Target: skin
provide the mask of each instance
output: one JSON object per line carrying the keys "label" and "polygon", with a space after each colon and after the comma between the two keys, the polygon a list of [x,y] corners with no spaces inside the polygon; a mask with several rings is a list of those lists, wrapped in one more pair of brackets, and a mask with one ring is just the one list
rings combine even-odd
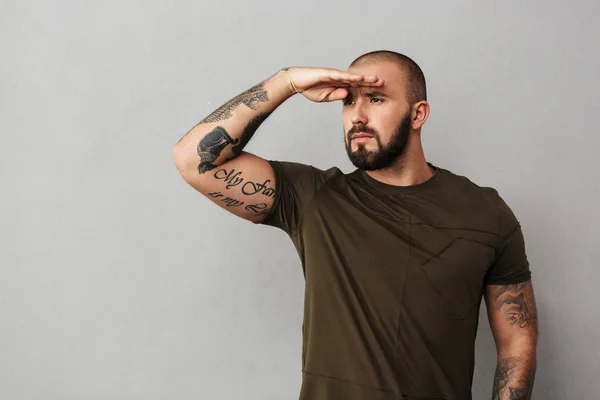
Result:
{"label": "skin", "polygon": [[[421,101],[413,105],[408,104],[405,93],[405,76],[395,63],[387,61],[380,61],[372,63],[364,63],[350,68],[348,72],[364,75],[375,75],[384,81],[383,86],[376,88],[348,88],[348,95],[343,101],[342,119],[345,135],[345,143],[351,152],[357,152],[361,146],[367,151],[374,152],[381,150],[376,138],[371,138],[364,144],[350,139],[348,134],[354,126],[363,126],[368,129],[368,133],[375,132],[382,144],[387,145],[405,116],[410,116],[410,127],[408,141],[402,154],[391,164],[385,168],[366,172],[373,178],[387,184],[399,186],[407,186],[419,184],[431,178],[434,172],[426,163],[421,141],[421,128],[428,118],[430,111],[430,105],[425,101]],[[381,95],[373,95],[374,91],[381,92]]]}
{"label": "skin", "polygon": [[522,399],[527,400],[531,398],[537,365],[536,358],[536,350],[538,334],[537,309],[531,280],[522,283],[505,285],[487,285],[484,294],[490,326],[496,345],[498,357],[498,361],[494,378],[492,399]]}

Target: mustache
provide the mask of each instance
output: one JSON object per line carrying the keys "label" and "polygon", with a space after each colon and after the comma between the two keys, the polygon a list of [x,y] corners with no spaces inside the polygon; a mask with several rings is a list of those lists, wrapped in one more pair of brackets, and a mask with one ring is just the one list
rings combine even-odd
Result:
{"label": "mustache", "polygon": [[376,136],[378,135],[376,131],[363,125],[355,125],[348,131],[347,135],[349,139],[351,136],[357,133],[366,133],[371,135]]}

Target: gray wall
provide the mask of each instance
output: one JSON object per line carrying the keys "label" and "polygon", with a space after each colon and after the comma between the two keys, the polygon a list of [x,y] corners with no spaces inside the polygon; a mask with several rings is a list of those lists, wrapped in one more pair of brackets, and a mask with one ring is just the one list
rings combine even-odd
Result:
{"label": "gray wall", "polygon": [[[358,54],[386,47],[409,55],[422,65],[428,80],[432,114],[422,133],[427,160],[499,190],[522,222],[534,278],[541,329],[535,399],[595,399],[598,395],[600,370],[599,271],[599,192],[600,52],[597,1],[454,1],[400,2],[317,1],[185,2],[135,1],[5,1],[0,1],[0,125],[1,129],[0,320],[0,398],[14,400],[297,399],[300,381],[303,280],[299,261],[291,242],[282,232],[236,219],[211,203],[181,180],[172,162],[171,148],[188,129],[226,100],[291,64],[344,68]],[[317,105],[300,97],[291,99],[266,121],[247,149],[264,157],[352,170],[343,146],[340,103]],[[490,398],[496,350],[482,309],[474,387],[475,399]]]}

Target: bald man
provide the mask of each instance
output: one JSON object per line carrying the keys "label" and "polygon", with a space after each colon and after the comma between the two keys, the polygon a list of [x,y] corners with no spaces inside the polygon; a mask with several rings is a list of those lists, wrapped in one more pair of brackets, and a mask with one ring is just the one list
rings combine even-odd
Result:
{"label": "bald man", "polygon": [[[353,61],[347,71],[329,68],[288,67],[224,104],[185,134],[172,150],[175,164],[184,180],[214,203],[245,220],[278,228],[287,233],[300,254],[305,280],[305,305],[302,329],[302,384],[299,400],[381,400],[422,399],[471,400],[471,390],[474,367],[474,347],[481,301],[484,297],[499,359],[493,384],[493,399],[530,399],[536,370],[537,314],[521,224],[494,188],[477,186],[473,181],[426,161],[421,141],[421,130],[430,113],[424,75],[420,67],[408,56],[384,50],[364,54]],[[345,148],[355,170],[346,174],[336,167],[323,170],[303,163],[266,160],[242,150],[265,119],[286,100],[297,93],[314,102],[341,101]]]}

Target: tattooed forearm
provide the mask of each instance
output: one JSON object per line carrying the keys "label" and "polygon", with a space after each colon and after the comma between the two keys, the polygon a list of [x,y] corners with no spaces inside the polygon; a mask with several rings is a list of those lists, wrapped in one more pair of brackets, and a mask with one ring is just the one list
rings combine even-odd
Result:
{"label": "tattooed forearm", "polygon": [[232,151],[234,157],[240,154],[243,149],[251,139],[258,128],[271,113],[269,112],[259,114],[251,119],[245,127],[240,138],[239,143],[233,146]]}
{"label": "tattooed forearm", "polygon": [[200,122],[201,123],[217,122],[231,117],[234,111],[239,105],[244,104],[251,109],[257,110],[257,103],[261,102],[265,102],[269,100],[268,94],[261,83],[251,88],[227,102],[220,107]]}
{"label": "tattooed forearm", "polygon": [[493,400],[500,400],[500,393],[504,388],[508,382],[508,371],[510,368],[512,359],[504,359],[500,361],[497,365],[495,373],[493,388]]}
{"label": "tattooed forearm", "polygon": [[492,400],[530,400],[532,395],[535,372],[535,367],[523,359],[516,357],[508,357],[499,361],[495,373]]}

